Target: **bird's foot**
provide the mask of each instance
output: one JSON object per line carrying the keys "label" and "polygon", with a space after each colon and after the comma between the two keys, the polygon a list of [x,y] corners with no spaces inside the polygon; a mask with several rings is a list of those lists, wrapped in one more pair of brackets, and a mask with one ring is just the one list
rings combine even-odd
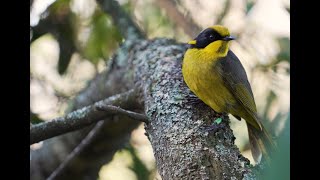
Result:
{"label": "bird's foot", "polygon": [[207,131],[215,133],[216,132],[220,129],[222,129],[226,127],[227,126],[223,123],[221,123],[223,119],[223,117],[227,115],[226,113],[217,113],[212,124],[210,125],[206,125],[204,126],[204,130]]}
{"label": "bird's foot", "polygon": [[220,118],[215,119],[213,124],[209,125],[205,125],[204,128],[205,131],[213,132],[214,133],[218,131],[220,129],[221,129],[225,128],[225,124],[224,123],[220,123],[222,122],[222,118],[218,117]]}

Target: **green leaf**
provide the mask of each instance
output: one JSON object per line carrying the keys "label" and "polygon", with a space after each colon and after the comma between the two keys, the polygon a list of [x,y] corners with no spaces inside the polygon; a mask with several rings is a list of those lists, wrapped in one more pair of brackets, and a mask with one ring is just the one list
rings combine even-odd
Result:
{"label": "green leaf", "polygon": [[140,158],[138,157],[136,152],[134,148],[130,145],[125,149],[129,151],[131,155],[133,160],[133,164],[129,167],[136,175],[138,180],[149,180],[149,177],[151,173],[147,168]]}

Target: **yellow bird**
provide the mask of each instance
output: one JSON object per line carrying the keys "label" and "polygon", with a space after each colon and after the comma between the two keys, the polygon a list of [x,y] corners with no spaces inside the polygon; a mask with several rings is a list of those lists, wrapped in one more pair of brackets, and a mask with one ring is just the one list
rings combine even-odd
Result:
{"label": "yellow bird", "polygon": [[269,164],[270,160],[270,153],[275,150],[276,146],[271,137],[260,121],[257,115],[257,111],[252,91],[245,70],[236,55],[229,49],[230,41],[236,39],[230,35],[229,31],[226,27],[219,25],[215,25],[204,30],[193,40],[188,42],[189,47],[184,56],[182,70],[184,80],[193,93],[206,104],[212,108],[216,113],[229,113],[241,121],[241,118],[245,119],[248,129],[250,145],[253,157],[256,162],[260,161],[261,157],[266,159]]}

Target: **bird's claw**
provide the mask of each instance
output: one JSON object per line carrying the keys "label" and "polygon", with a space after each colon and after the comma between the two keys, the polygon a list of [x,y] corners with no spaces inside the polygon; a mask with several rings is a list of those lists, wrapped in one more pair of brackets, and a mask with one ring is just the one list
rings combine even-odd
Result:
{"label": "bird's claw", "polygon": [[214,124],[210,125],[204,126],[204,130],[207,131],[215,133],[216,132],[220,129],[221,129],[225,128],[225,124]]}
{"label": "bird's claw", "polygon": [[210,125],[206,125],[202,128],[206,131],[215,133],[216,132],[220,129],[222,129],[226,127],[227,126],[223,123],[221,123],[223,119],[222,120],[223,114],[222,114],[218,116],[217,116],[213,122],[214,123]]}

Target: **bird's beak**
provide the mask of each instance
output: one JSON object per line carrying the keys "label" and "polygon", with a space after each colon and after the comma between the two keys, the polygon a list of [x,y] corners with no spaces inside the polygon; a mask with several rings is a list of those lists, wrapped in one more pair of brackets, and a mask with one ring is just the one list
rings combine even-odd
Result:
{"label": "bird's beak", "polygon": [[235,40],[236,38],[233,36],[227,36],[221,39],[225,41]]}
{"label": "bird's beak", "polygon": [[191,45],[195,45],[196,44],[196,40],[191,40],[193,41],[189,41],[188,44]]}

